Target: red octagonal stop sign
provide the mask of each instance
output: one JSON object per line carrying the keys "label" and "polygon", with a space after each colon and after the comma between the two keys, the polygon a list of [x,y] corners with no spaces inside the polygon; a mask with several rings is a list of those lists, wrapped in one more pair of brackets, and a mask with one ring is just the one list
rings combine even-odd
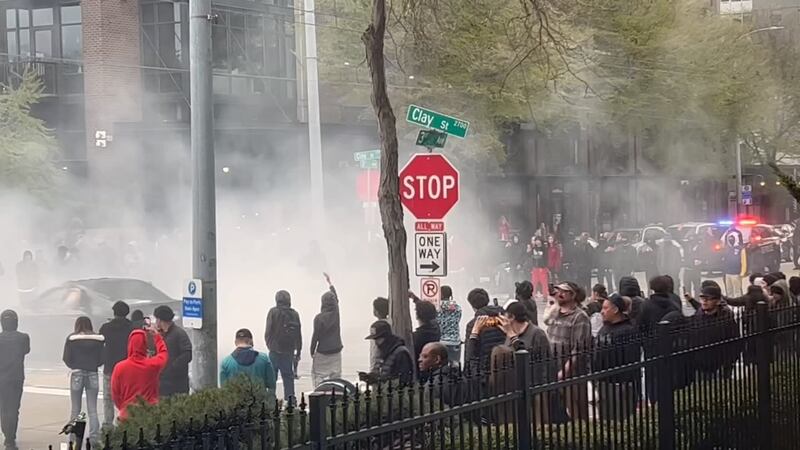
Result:
{"label": "red octagonal stop sign", "polygon": [[414,154],[411,159],[401,171],[399,175],[400,181],[400,195],[402,203],[417,219],[428,220],[441,220],[459,200],[459,173],[451,163],[441,154],[426,154]]}

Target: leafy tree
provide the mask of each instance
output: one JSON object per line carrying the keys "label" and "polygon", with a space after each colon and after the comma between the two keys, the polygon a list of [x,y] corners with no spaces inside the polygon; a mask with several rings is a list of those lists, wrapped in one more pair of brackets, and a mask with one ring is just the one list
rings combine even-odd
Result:
{"label": "leafy tree", "polygon": [[40,81],[33,72],[26,71],[17,86],[2,86],[3,90],[0,94],[0,127],[3,131],[0,135],[0,186],[7,188],[23,189],[38,197],[44,198],[56,185],[61,176],[54,164],[57,154],[57,148],[54,136],[41,119],[34,117],[31,113],[31,107],[42,97],[43,87]]}

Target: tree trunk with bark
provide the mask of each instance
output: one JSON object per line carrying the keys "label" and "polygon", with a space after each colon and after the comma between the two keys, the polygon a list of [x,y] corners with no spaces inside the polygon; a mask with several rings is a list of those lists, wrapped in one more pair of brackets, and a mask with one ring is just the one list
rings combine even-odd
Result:
{"label": "tree trunk with bark", "polygon": [[411,334],[412,328],[408,297],[409,279],[406,251],[407,237],[403,222],[403,212],[400,196],[398,170],[398,143],[396,127],[396,119],[388,96],[384,60],[384,45],[386,26],[386,0],[373,0],[372,15],[372,22],[361,37],[366,49],[366,57],[372,81],[372,89],[371,100],[378,119],[381,146],[379,204],[383,229],[388,251],[388,273],[390,309],[393,330],[395,334],[405,339],[407,344],[411,345]]}

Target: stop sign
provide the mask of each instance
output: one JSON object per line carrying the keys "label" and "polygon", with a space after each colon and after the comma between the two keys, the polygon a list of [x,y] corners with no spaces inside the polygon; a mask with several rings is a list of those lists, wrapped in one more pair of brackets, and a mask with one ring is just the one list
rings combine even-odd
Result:
{"label": "stop sign", "polygon": [[415,154],[402,170],[399,175],[400,181],[400,195],[402,203],[417,219],[424,219],[437,220],[442,219],[459,200],[459,173],[455,168],[442,154]]}

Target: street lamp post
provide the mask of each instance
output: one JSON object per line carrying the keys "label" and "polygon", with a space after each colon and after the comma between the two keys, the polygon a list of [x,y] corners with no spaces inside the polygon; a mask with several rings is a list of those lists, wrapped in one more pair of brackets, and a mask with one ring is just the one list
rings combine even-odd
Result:
{"label": "street lamp post", "polygon": [[[742,164],[741,145],[741,141],[737,136],[736,143],[736,187],[737,191],[736,196],[736,204],[735,211],[737,216],[739,215],[742,204],[742,188],[743,184],[742,177]],[[770,26],[752,30],[737,37],[734,41],[737,41],[745,37],[758,33],[770,31],[782,30],[786,27],[780,26]]]}

